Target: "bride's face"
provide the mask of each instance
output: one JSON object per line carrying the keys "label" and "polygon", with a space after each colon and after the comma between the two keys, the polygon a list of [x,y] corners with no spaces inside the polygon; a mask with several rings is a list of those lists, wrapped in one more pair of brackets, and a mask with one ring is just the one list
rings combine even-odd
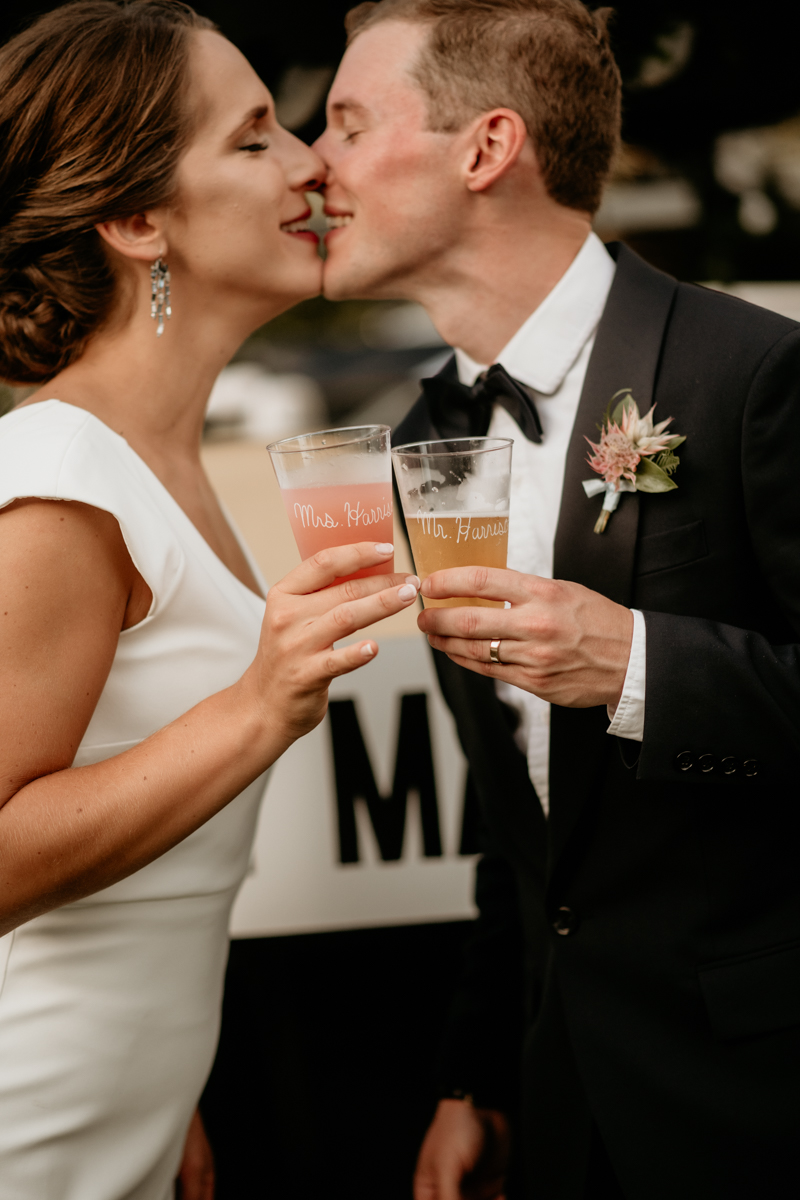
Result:
{"label": "bride's face", "polygon": [[252,309],[254,317],[265,320],[320,291],[322,266],[315,233],[297,228],[311,215],[306,194],[324,180],[325,168],[315,152],[277,124],[272,97],[241,53],[219,34],[204,31],[195,34],[191,60],[192,80],[191,104],[196,116],[196,132],[179,165],[177,199],[166,215],[167,259],[175,280],[176,299],[182,275],[198,299],[206,292],[210,304]]}

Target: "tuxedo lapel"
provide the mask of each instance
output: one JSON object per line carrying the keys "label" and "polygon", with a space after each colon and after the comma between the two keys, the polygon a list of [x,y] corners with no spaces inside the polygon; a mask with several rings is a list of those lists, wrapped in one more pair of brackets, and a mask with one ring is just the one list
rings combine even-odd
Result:
{"label": "tuxedo lapel", "polygon": [[[397,446],[409,443],[433,440],[440,440],[441,436],[432,422],[426,395],[422,394],[410,410],[392,435],[392,446]],[[458,378],[455,355],[453,355],[438,374],[445,379],[456,382]]]}
{"label": "tuxedo lapel", "polygon": [[[614,393],[629,387],[643,415],[651,407],[663,339],[678,283],[648,265],[621,243],[609,248],[618,265],[590,359],[568,451],[554,553],[554,578],[576,581],[627,607],[631,598],[639,512],[639,493],[625,493],[602,535],[592,532],[602,499],[586,497],[581,481],[593,475],[586,461],[589,448],[585,438],[597,442],[601,420]],[[605,709],[566,709],[553,706],[551,713],[551,855],[558,855],[576,822],[583,800],[600,778],[613,741],[604,734],[608,724]]]}
{"label": "tuxedo lapel", "polygon": [[612,396],[621,389],[630,387],[642,415],[651,407],[662,341],[677,285],[676,281],[647,265],[622,244],[612,247],[618,266],[590,359],[568,451],[554,553],[554,578],[577,581],[626,606],[630,600],[638,516],[639,493],[624,494],[603,535],[592,532],[602,501],[601,497],[587,498],[581,482],[593,474],[586,460],[589,452],[586,437],[597,442],[602,418]]}
{"label": "tuxedo lapel", "polygon": [[[434,660],[443,693],[455,717],[460,736],[482,798],[492,797],[484,817],[513,861],[523,861],[527,871],[543,884],[546,836],[543,812],[528,775],[527,761],[516,746],[495,691],[494,681],[469,671],[451,662],[442,654],[434,653]],[[392,446],[421,441],[438,440],[441,436],[432,423],[426,396],[422,395],[392,435]],[[458,380],[454,355],[440,372],[446,379]],[[408,541],[407,531],[395,480],[394,488],[395,504]]]}

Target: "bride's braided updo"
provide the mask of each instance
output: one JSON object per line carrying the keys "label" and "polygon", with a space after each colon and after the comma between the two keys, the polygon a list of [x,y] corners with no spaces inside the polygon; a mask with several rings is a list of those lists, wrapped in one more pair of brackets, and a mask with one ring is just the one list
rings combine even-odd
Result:
{"label": "bride's braided updo", "polygon": [[178,0],[77,0],[47,14],[0,49],[0,378],[13,383],[43,383],[75,359],[112,310],[117,282],[96,225],[105,221],[125,218],[169,202],[174,195],[176,168],[191,131],[187,102],[191,31],[215,27]]}

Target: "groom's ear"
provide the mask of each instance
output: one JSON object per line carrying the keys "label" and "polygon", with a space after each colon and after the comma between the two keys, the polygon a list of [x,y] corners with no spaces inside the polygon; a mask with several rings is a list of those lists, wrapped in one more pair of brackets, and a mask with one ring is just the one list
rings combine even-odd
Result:
{"label": "groom's ear", "polygon": [[465,160],[465,181],[470,191],[479,192],[486,190],[510,171],[518,161],[529,140],[526,126],[521,116],[513,110],[502,108],[483,114],[468,129],[467,154]]}

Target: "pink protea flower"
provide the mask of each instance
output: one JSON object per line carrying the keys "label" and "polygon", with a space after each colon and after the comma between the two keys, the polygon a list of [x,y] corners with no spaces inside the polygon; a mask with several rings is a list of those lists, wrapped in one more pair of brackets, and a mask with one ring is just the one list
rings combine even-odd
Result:
{"label": "pink protea flower", "polygon": [[637,404],[633,401],[624,408],[621,421],[621,430],[632,442],[641,456],[655,456],[667,448],[672,436],[662,433],[672,421],[671,417],[654,426],[653,421],[654,405],[644,417],[640,417]]}
{"label": "pink protea flower", "polygon": [[594,452],[587,460],[592,469],[604,478],[605,482],[613,482],[618,490],[620,479],[625,478],[635,482],[635,472],[641,456],[635,449],[631,440],[616,424],[601,431],[599,444],[588,442]]}
{"label": "pink protea flower", "polygon": [[613,483],[618,491],[621,478],[635,483],[636,470],[642,457],[653,457],[667,449],[672,437],[663,432],[671,422],[670,418],[654,426],[653,421],[654,407],[642,418],[639,413],[638,407],[632,400],[624,409],[619,424],[610,421],[601,431],[600,441],[596,444],[587,439],[594,453],[587,457],[588,464],[608,483]]}

